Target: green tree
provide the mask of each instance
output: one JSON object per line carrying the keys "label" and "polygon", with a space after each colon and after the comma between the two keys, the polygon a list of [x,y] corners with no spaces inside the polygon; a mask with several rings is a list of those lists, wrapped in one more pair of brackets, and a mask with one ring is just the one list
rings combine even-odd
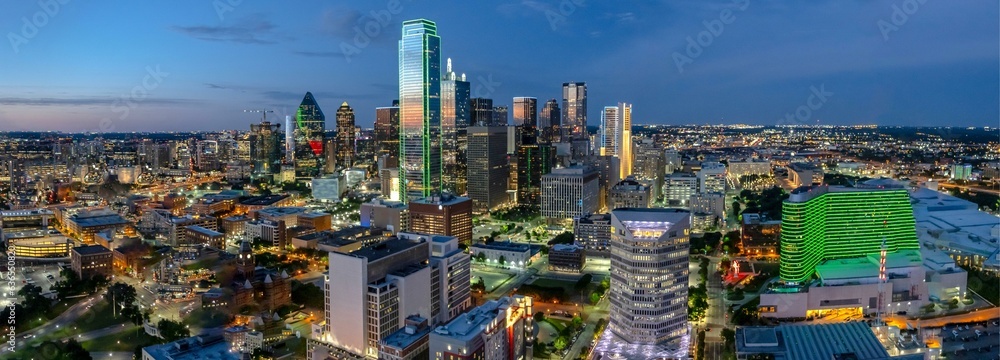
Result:
{"label": "green tree", "polygon": [[732,215],[734,218],[739,216],[741,209],[741,204],[737,201],[733,201],[732,206]]}
{"label": "green tree", "polygon": [[117,282],[109,287],[107,291],[104,295],[104,299],[115,308],[118,313],[122,315],[126,314],[126,309],[136,307],[135,303],[137,295],[135,288],[132,286],[121,282]]}
{"label": "green tree", "polygon": [[571,320],[572,327],[575,329],[579,329],[581,327],[582,323],[582,318],[579,316],[574,316]]}
{"label": "green tree", "polygon": [[500,266],[504,266],[506,262],[505,256],[501,255],[498,259],[498,263]]}
{"label": "green tree", "polygon": [[557,351],[561,351],[567,347],[568,343],[568,339],[564,336],[558,336],[554,341],[553,345]]}
{"label": "green tree", "polygon": [[59,359],[76,360],[83,360],[92,359],[91,355],[87,350],[82,347],[82,345],[75,340],[70,338],[65,344],[62,349]]}
{"label": "green tree", "polygon": [[321,288],[311,283],[302,283],[294,280],[292,283],[291,295],[293,303],[304,305],[311,308],[320,309],[324,308],[324,294]]}
{"label": "green tree", "polygon": [[591,283],[593,276],[590,274],[584,274],[574,285],[574,289],[578,291],[582,291],[586,289],[587,286]]}
{"label": "green tree", "polygon": [[540,322],[544,321],[545,317],[544,313],[540,311],[537,311],[533,316],[533,320],[534,318],[535,322]]}
{"label": "green tree", "polygon": [[189,337],[190,333],[189,329],[185,327],[182,323],[173,321],[168,319],[162,319],[156,324],[160,334],[166,342],[170,342]]}
{"label": "green tree", "polygon": [[592,292],[589,298],[592,305],[596,305],[600,300],[601,295],[597,292]]}

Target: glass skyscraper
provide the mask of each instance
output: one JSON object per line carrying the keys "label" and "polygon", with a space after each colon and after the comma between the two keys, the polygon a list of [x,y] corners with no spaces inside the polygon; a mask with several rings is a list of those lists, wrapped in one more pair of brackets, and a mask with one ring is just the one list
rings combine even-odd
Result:
{"label": "glass skyscraper", "polygon": [[541,133],[542,142],[551,143],[560,142],[560,136],[561,114],[558,102],[554,99],[549,99],[544,105],[539,115],[539,129]]}
{"label": "glass skyscraper", "polygon": [[356,139],[355,128],[355,115],[353,109],[349,106],[347,102],[344,102],[337,111],[336,118],[337,122],[336,145],[336,167],[342,169],[353,167],[353,161],[355,154],[355,143]]}
{"label": "glass skyscraper", "polygon": [[470,101],[470,126],[496,126],[493,122],[494,117],[493,112],[493,103],[492,99],[484,98],[472,98]]}
{"label": "glass skyscraper", "polygon": [[402,38],[399,42],[399,89],[400,111],[400,185],[401,200],[406,204],[412,199],[422,198],[440,193],[442,175],[441,152],[441,100],[440,39],[434,22],[423,19],[405,21],[402,26]]}
{"label": "glass skyscraper", "polygon": [[294,131],[295,143],[294,165],[296,178],[313,178],[320,175],[320,170],[323,169],[325,138],[325,118],[312,93],[307,91],[297,111]]}
{"label": "glass skyscraper", "polygon": [[563,130],[563,142],[571,139],[576,140],[583,139],[587,139],[587,87],[585,82],[577,82],[575,83],[563,83],[563,90],[562,120]]}
{"label": "glass skyscraper", "polygon": [[280,125],[271,123],[267,121],[263,121],[259,124],[251,124],[250,143],[250,152],[252,156],[252,177],[256,179],[260,177],[268,177],[280,170],[280,157],[281,151],[280,142],[281,134],[278,132]]}
{"label": "glass skyscraper", "polygon": [[[393,106],[391,107],[380,107],[376,108],[376,120],[374,126],[374,135],[377,149],[377,155],[380,156],[386,155],[389,159],[388,161],[393,164],[397,164],[399,155],[399,106]],[[396,167],[395,165],[390,167]]]}
{"label": "glass skyscraper", "polygon": [[466,190],[466,169],[467,129],[470,123],[470,83],[466,81],[464,74],[459,75],[452,71],[450,57],[447,61],[446,71],[441,82],[441,113],[443,172],[443,186],[447,191],[457,194],[463,194]]}

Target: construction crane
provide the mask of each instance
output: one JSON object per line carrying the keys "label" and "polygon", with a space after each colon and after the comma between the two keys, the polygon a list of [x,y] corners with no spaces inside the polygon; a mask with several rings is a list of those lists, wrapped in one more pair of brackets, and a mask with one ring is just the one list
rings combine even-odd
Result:
{"label": "construction crane", "polygon": [[267,113],[274,113],[274,111],[273,110],[259,109],[251,109],[249,110],[244,110],[245,113],[262,113],[262,122],[267,120],[266,119]]}

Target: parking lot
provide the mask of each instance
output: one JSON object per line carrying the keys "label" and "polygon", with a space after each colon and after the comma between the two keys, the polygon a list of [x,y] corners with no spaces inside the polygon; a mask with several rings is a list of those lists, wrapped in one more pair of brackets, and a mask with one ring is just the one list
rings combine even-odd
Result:
{"label": "parking lot", "polygon": [[941,328],[938,333],[941,343],[942,355],[950,359],[995,359],[1000,357],[1000,323],[996,318],[985,322],[951,325]]}
{"label": "parking lot", "polygon": [[42,288],[43,293],[49,291],[51,286],[61,279],[60,274],[60,268],[58,264],[52,264],[36,265],[21,267],[21,273],[22,277],[21,282],[22,286],[28,283],[32,283]]}

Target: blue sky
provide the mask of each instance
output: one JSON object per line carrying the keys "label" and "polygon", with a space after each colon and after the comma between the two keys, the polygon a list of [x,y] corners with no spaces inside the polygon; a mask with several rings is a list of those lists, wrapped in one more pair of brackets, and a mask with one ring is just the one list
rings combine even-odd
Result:
{"label": "blue sky", "polygon": [[[387,106],[397,95],[397,43],[403,19],[426,18],[437,21],[444,57],[452,57],[456,72],[465,73],[479,95],[509,106],[514,96],[534,96],[541,101],[559,97],[562,82],[585,81],[589,86],[589,124],[597,125],[601,107],[621,101],[634,103],[634,123],[685,124],[728,123],[774,124],[809,103],[812,86],[833,94],[809,111],[806,123],[845,124],[1000,126],[1000,43],[997,1],[884,1],[850,0],[808,1],[597,1],[593,0],[453,1],[403,0],[266,2],[249,0],[117,1],[44,0],[5,2],[0,23],[0,113],[0,130],[147,131],[246,129],[259,117],[242,110],[268,108],[280,115],[291,114],[306,91],[311,91],[329,115],[345,100],[355,109],[359,126],[371,127],[377,106]],[[356,27],[378,24],[371,12],[389,14],[387,24],[369,27],[376,33],[365,46],[355,42]],[[688,38],[709,45],[690,49]],[[344,55],[344,46],[354,46],[359,52]],[[398,2],[395,15],[387,11],[392,2]],[[676,59],[688,58],[679,72]]]}

